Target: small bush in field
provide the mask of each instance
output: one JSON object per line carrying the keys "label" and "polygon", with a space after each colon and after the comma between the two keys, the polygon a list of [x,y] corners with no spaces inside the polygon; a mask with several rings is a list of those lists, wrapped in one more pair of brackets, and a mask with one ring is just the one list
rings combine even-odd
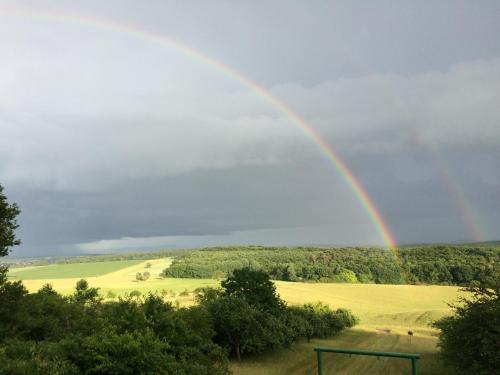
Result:
{"label": "small bush in field", "polygon": [[139,297],[143,294],[141,292],[137,290],[134,290],[130,292],[129,295],[131,297]]}

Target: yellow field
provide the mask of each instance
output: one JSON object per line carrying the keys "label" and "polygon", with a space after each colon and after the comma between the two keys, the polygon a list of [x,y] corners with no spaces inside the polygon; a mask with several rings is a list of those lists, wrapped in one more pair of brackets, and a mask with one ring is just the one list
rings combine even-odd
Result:
{"label": "yellow field", "polygon": [[[313,350],[315,346],[360,349],[366,349],[384,351],[394,351],[420,354],[421,358],[418,362],[419,374],[443,375],[453,373],[441,366],[436,357],[436,338],[428,335],[418,335],[412,338],[411,344],[406,335],[379,333],[358,328],[354,328],[341,333],[333,339],[323,340],[313,340],[309,343],[304,342],[294,345],[292,349],[281,349],[273,353],[255,358],[246,358],[240,363],[233,361],[230,365],[234,375],[317,375],[316,354]],[[339,354],[324,353],[324,374],[347,375],[367,374],[376,375],[411,374],[410,361],[393,358],[382,358],[359,356],[351,356]]]}
{"label": "yellow field", "polygon": [[276,281],[279,293],[283,299],[293,304],[300,304],[313,301],[321,301],[329,305],[333,308],[342,307],[352,310],[361,320],[362,325],[386,327],[385,326],[404,328],[428,328],[428,323],[450,313],[450,309],[447,303],[455,302],[461,293],[458,287],[444,286],[387,285],[373,284],[342,284],[320,283],[293,283]]}
{"label": "yellow field", "polygon": [[[128,267],[97,277],[87,277],[90,286],[100,288],[102,295],[106,296],[106,293],[111,290],[117,295],[121,295],[137,290],[143,293],[165,290],[171,290],[177,294],[185,290],[191,291],[198,287],[211,286],[217,286],[220,282],[210,279],[184,279],[160,278],[159,275],[163,270],[169,266],[171,262],[170,258],[148,260],[132,266]],[[30,292],[36,291],[43,285],[47,283],[51,284],[57,291],[64,294],[73,293],[76,282],[81,278],[68,278],[64,279],[22,280]],[[147,281],[136,281],[135,277],[137,272],[144,272],[148,271],[151,275]],[[151,268],[146,268],[147,263],[151,264]]]}
{"label": "yellow field", "polygon": [[[450,309],[447,304],[456,301],[461,292],[458,287],[444,286],[384,285],[371,284],[317,283],[305,283],[276,281],[277,289],[280,296],[290,304],[300,304],[320,301],[329,305],[333,308],[342,307],[352,310],[361,320],[361,326],[370,329],[389,327],[393,331],[406,331],[410,329],[422,332],[429,331],[428,323],[450,313]],[[171,258],[149,260],[100,276],[86,278],[90,286],[100,288],[103,297],[110,289],[117,295],[122,295],[131,291],[137,290],[143,293],[166,290],[173,291],[176,295],[185,290],[191,292],[196,288],[208,286],[218,287],[219,281],[211,279],[186,279],[162,278],[158,275],[171,264]],[[79,278],[56,279],[22,280],[30,292],[38,290],[43,284],[50,283],[58,291],[64,294],[71,293]],[[136,272],[150,271],[151,277],[146,281],[135,281]],[[190,302],[190,297],[184,297],[183,302]],[[151,268],[146,268],[147,263],[151,264]]]}
{"label": "yellow field", "polygon": [[[355,328],[346,331],[332,339],[324,340],[313,340],[309,343],[301,343],[290,349],[283,349],[265,356],[245,359],[242,363],[232,362],[231,367],[235,375],[261,374],[266,375],[292,375],[317,374],[314,346],[319,346],[419,353],[421,357],[418,364],[420,374],[444,374],[451,373],[441,365],[437,359],[437,340],[436,333],[428,323],[452,312],[447,303],[455,302],[462,293],[458,287],[438,286],[385,285],[363,284],[293,283],[277,281],[277,288],[281,297],[291,304],[302,304],[307,302],[322,301],[333,308],[344,307],[349,309],[360,318],[361,324]],[[324,366],[325,374],[371,374],[375,375],[406,374],[412,373],[409,360],[342,355],[338,354],[324,354]],[[407,331],[412,330],[414,334],[410,342]]]}

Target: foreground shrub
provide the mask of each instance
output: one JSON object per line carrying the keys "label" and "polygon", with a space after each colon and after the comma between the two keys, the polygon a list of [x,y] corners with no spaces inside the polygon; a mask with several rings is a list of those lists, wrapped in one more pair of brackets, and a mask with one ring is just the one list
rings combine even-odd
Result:
{"label": "foreground shrub", "polygon": [[467,374],[490,375],[497,374],[500,367],[500,283],[498,279],[493,290],[482,287],[473,287],[466,289],[474,294],[472,299],[463,299],[463,306],[455,306],[455,315],[443,318],[434,323],[434,327],[441,330],[439,338],[440,355],[447,364],[459,373]]}
{"label": "foreground shrub", "polygon": [[[3,334],[0,338],[0,374],[181,374],[228,375],[227,353],[211,340],[215,333],[206,312],[201,312],[199,306],[187,309],[176,309],[159,296],[151,295],[141,298],[128,297],[117,301],[103,303],[94,289],[88,287],[87,283],[80,281],[74,295],[65,298],[48,286],[44,286],[38,293],[28,294],[16,283],[5,283],[0,288],[0,293],[15,305],[10,307],[17,314],[5,325],[0,321],[0,328]],[[201,324],[198,319],[205,320]]]}
{"label": "foreground shrub", "polygon": [[274,284],[269,280],[269,276],[262,271],[247,268],[233,272],[233,276],[222,283],[224,290],[206,289],[199,292],[199,301],[201,306],[207,310],[212,320],[215,332],[214,341],[221,346],[227,348],[239,361],[244,354],[258,354],[280,347],[288,347],[293,343],[301,339],[321,338],[333,336],[346,328],[351,327],[357,324],[357,320],[349,311],[341,309],[334,311],[324,304],[308,304],[301,307],[288,307],[277,295]]}
{"label": "foreground shrub", "polygon": [[29,295],[21,283],[4,282],[0,287],[0,295],[7,304],[0,304],[0,370],[0,374],[129,374],[228,375],[228,354],[240,359],[244,355],[264,353],[279,347],[288,347],[298,340],[331,336],[356,323],[356,319],[346,310],[332,310],[324,304],[310,304],[299,307],[288,307],[279,297],[268,275],[261,271],[244,269],[235,272],[223,285],[224,289],[202,289],[197,291],[199,304],[189,308],[175,307],[158,295],[150,294],[143,296],[138,292],[117,300],[104,302],[95,288],[90,288],[85,280],[79,280],[72,296],[61,296],[48,285]]}

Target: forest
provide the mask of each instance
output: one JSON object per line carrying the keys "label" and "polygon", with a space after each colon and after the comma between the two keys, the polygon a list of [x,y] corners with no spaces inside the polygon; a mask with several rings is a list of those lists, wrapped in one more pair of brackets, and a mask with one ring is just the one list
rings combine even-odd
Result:
{"label": "forest", "polygon": [[220,247],[206,248],[180,255],[175,259],[170,267],[163,272],[163,276],[181,278],[225,278],[238,268],[247,267],[264,270],[275,280],[300,281],[399,284],[407,283],[413,284],[459,285],[465,286],[475,282],[486,284],[498,277],[500,273],[500,246],[434,245],[401,247],[394,252],[380,248],[346,247],[342,248],[286,247],[264,247],[258,246]]}

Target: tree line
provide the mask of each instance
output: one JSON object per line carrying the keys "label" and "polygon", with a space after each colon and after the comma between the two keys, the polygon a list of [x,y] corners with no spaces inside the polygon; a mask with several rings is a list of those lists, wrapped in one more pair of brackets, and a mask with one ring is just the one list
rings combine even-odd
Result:
{"label": "tree line", "polygon": [[395,252],[380,248],[345,247],[344,248],[280,247],[248,246],[203,248],[177,257],[169,267],[163,271],[163,276],[181,278],[224,278],[232,274],[233,270],[243,267],[265,270],[274,280],[334,282],[396,284],[407,283],[417,284],[468,285],[472,282],[487,283],[500,275],[500,246],[485,246],[479,247],[460,245],[436,245],[428,246],[402,247]]}

